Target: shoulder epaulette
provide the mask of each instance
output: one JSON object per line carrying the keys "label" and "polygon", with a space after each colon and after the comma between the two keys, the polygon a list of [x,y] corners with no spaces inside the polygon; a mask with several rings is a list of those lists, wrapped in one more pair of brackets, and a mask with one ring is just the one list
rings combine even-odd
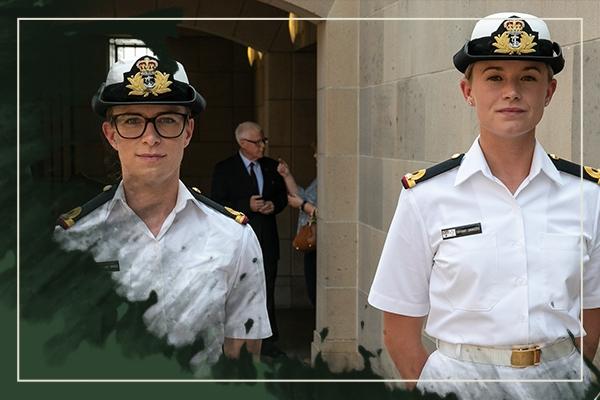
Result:
{"label": "shoulder epaulette", "polygon": [[81,206],[75,208],[70,211],[59,216],[57,220],[56,224],[66,230],[72,227],[77,221],[90,213],[111,199],[112,199],[119,184],[108,185],[103,188],[103,192]]}
{"label": "shoulder epaulette", "polygon": [[243,213],[222,205],[207,197],[203,195],[199,189],[195,187],[192,187],[191,190],[192,195],[198,200],[208,206],[229,217],[233,219],[237,222],[243,225],[248,224],[248,217]]}
{"label": "shoulder epaulette", "polygon": [[426,169],[422,169],[405,175],[402,179],[402,184],[405,189],[409,189],[413,187],[417,184],[431,178],[455,168],[460,165],[464,156],[464,153],[457,153],[447,160],[432,166]]}
{"label": "shoulder epaulette", "polygon": [[578,177],[582,177],[581,173],[583,170],[583,179],[584,179],[600,184],[600,170],[598,169],[586,166],[581,167],[580,165],[567,160],[562,159],[554,154],[548,154],[551,160],[555,166],[558,170]]}

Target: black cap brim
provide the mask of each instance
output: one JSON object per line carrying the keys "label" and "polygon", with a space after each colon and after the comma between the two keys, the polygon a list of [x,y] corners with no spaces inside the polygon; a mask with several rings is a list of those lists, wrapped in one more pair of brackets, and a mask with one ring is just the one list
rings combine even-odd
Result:
{"label": "black cap brim", "polygon": [[554,74],[559,73],[564,68],[565,60],[564,60],[560,46],[555,42],[552,43],[553,56],[527,55],[513,55],[499,54],[477,55],[469,54],[469,41],[453,56],[453,61],[454,65],[460,72],[464,73],[470,64],[479,61],[496,60],[531,61],[539,61],[547,64],[551,67]]}

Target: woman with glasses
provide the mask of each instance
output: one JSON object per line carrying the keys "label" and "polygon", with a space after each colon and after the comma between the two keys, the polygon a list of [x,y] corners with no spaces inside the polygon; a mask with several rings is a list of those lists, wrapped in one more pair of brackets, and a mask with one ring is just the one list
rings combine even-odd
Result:
{"label": "woman with glasses", "polygon": [[180,180],[180,167],[185,149],[192,137],[195,117],[205,108],[205,100],[189,83],[182,65],[146,56],[134,61],[118,62],[111,67],[107,79],[92,100],[93,110],[105,119],[101,126],[104,136],[119,157],[122,180],[86,204],[60,216],[54,237],[65,249],[90,251],[97,262],[106,267],[115,283],[117,293],[127,302],[146,302],[150,305],[144,310],[143,323],[149,333],[163,340],[165,345],[189,354],[182,362],[204,375],[223,352],[230,357],[237,357],[243,344],[251,353],[260,354],[261,340],[271,335],[266,306],[266,292],[260,245],[245,216],[241,213],[226,209],[203,196],[195,189],[190,190]]}
{"label": "woman with glasses", "polygon": [[[402,378],[418,381],[418,389],[445,394],[455,391],[460,399],[582,399],[590,381],[590,371],[580,358],[594,359],[600,333],[600,175],[596,169],[577,165],[548,154],[536,138],[536,128],[558,85],[553,76],[563,69],[564,61],[560,46],[552,41],[545,22],[531,15],[510,12],[491,15],[477,22],[470,40],[454,55],[454,65],[464,76],[460,82],[460,88],[467,105],[474,108],[479,124],[479,135],[469,150],[433,167],[405,175],[401,193],[369,295],[369,303],[384,311],[384,342]],[[420,340],[424,322],[426,333],[435,340],[438,349],[429,356]],[[524,380],[574,380],[570,382],[514,382]],[[479,380],[503,380],[498,383],[484,383]],[[478,380],[470,383],[461,383],[456,380]]]}

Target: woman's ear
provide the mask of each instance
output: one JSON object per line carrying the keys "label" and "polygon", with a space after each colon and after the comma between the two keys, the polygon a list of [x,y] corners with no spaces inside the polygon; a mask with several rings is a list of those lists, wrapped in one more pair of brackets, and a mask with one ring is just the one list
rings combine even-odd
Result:
{"label": "woman's ear", "polygon": [[117,151],[118,151],[118,144],[116,140],[115,141],[115,136],[116,132],[115,129],[110,122],[106,121],[102,123],[102,130],[105,137],[110,145]]}
{"label": "woman's ear", "polygon": [[462,78],[460,82],[460,88],[464,98],[469,105],[474,106],[474,100],[471,94],[472,90],[470,82],[466,79]]}

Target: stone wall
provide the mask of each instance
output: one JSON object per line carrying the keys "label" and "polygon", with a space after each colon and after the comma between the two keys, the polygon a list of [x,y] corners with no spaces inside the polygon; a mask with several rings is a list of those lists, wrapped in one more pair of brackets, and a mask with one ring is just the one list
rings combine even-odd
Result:
{"label": "stone wall", "polygon": [[[360,367],[361,360],[355,352],[358,344],[375,353],[384,348],[382,337],[382,313],[366,304],[368,293],[400,191],[402,175],[446,159],[453,153],[466,151],[478,133],[476,117],[472,108],[466,105],[459,91],[460,74],[452,66],[452,56],[470,36],[475,20],[398,20],[326,21],[318,25],[318,76],[317,80],[320,196],[322,208],[319,242],[319,271],[317,325],[312,353],[322,350],[335,369]],[[332,5],[329,17],[477,18],[497,12],[516,10],[546,18],[561,17],[583,17],[583,104],[580,100],[581,54],[580,21],[553,20],[548,22],[554,40],[562,44],[567,61],[565,69],[558,75],[558,90],[537,131],[538,137],[548,151],[579,161],[580,155],[580,111],[583,106],[583,159],[587,165],[600,165],[600,131],[595,129],[600,121],[600,3],[593,1],[468,1],[414,0],[392,1],[378,0],[354,2],[339,0]],[[385,351],[373,366],[384,375],[393,377],[396,373]],[[326,326],[329,334],[323,342],[317,333]]]}

